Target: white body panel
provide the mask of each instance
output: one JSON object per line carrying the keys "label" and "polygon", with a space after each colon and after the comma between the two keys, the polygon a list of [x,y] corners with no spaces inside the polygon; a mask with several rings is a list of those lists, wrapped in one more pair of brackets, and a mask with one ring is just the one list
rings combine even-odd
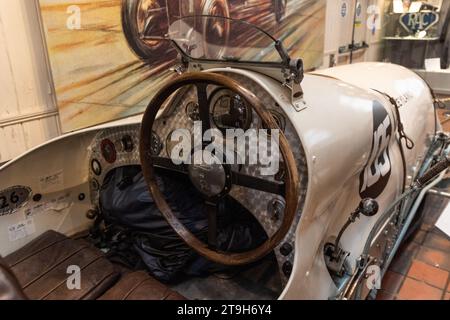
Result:
{"label": "white body panel", "polygon": [[[303,214],[297,229],[294,266],[292,275],[281,297],[287,299],[327,299],[335,295],[336,288],[326,267],[323,255],[323,246],[332,236],[336,236],[339,230],[360,201],[360,175],[371,157],[374,134],[373,106],[376,101],[385,111],[392,126],[392,134],[397,132],[394,108],[385,97],[370,88],[383,91],[397,98],[405,94],[409,97],[402,107],[401,112],[406,131],[416,144],[415,149],[407,153],[408,173],[413,174],[417,167],[417,159],[422,159],[427,150],[427,142],[436,128],[431,96],[425,83],[411,72],[397,66],[382,64],[359,64],[321,71],[322,75],[307,74],[302,84],[305,94],[306,109],[297,112],[290,103],[290,91],[275,80],[255,72],[231,68],[208,70],[234,72],[247,76],[264,88],[276,100],[296,129],[304,148],[308,163],[309,178],[307,197],[303,207]],[[5,255],[17,249],[46,230],[51,229],[70,234],[86,227],[89,222],[83,214],[90,208],[89,199],[83,203],[77,200],[79,192],[88,193],[88,169],[87,148],[97,131],[109,126],[114,127],[116,123],[65,136],[34,150],[0,169],[0,190],[11,186],[28,184],[35,190],[39,190],[41,184],[35,178],[37,171],[39,176],[51,175],[60,170],[64,170],[64,181],[59,191],[72,189],[68,207],[52,215],[34,215],[36,232],[19,241],[8,242],[8,226],[24,220],[24,208],[9,216],[0,217],[0,254]],[[403,187],[403,169],[399,145],[393,136],[388,140],[391,168],[390,178],[378,199],[381,212],[400,194]],[[350,227],[342,239],[342,247],[351,253],[350,261],[354,261],[361,253],[367,237],[377,219],[363,217]],[[120,122],[122,124],[139,123],[140,117]],[[330,77],[342,78],[342,81]]]}
{"label": "white body panel", "polygon": [[[41,202],[35,203],[30,199],[27,205],[10,215],[0,216],[0,255],[4,256],[18,249],[41,234],[50,229],[69,235],[85,230],[93,222],[86,218],[85,214],[92,206],[89,198],[88,163],[88,148],[96,134],[103,129],[132,123],[140,123],[142,116],[136,116],[91,128],[78,131],[59,137],[31,150],[0,168],[0,190],[17,185],[25,185],[31,188],[34,194],[40,193],[44,196]],[[34,232],[30,232],[26,237],[11,242],[8,228],[28,219],[33,223]],[[41,180],[61,173],[53,187],[48,187]],[[87,198],[83,201],[79,201],[78,197],[83,192]]]}
{"label": "white body panel", "polygon": [[[323,70],[321,73],[327,77],[306,74],[302,86],[305,93],[304,99],[307,105],[306,109],[300,112],[295,111],[289,100],[290,91],[281,87],[278,82],[248,71],[226,69],[228,71],[243,74],[256,81],[274,97],[278,102],[293,124],[299,135],[308,160],[309,176],[308,192],[303,214],[297,232],[294,270],[289,282],[281,298],[290,299],[327,299],[335,295],[336,288],[326,267],[323,255],[323,246],[332,236],[336,236],[340,229],[361,200],[359,193],[359,176],[370,157],[373,137],[372,106],[374,101],[380,102],[388,113],[392,124],[397,123],[394,108],[387,98],[371,89],[376,89],[398,98],[406,97],[400,110],[401,116],[406,132],[415,143],[413,151],[405,148],[408,175],[415,175],[427,151],[428,145],[435,132],[435,117],[431,94],[425,82],[412,72],[402,67],[390,64],[374,63],[362,63]],[[403,168],[399,145],[396,138],[391,137],[389,144],[392,172],[390,179],[382,194],[377,198],[381,212],[401,194],[403,181]],[[376,217],[370,218],[363,217],[351,226],[341,241],[344,249],[351,252],[350,260],[355,262],[357,257],[361,254],[367,237],[376,221]],[[393,124],[393,134],[398,128]],[[211,71],[219,71],[224,69],[214,69]]]}
{"label": "white body panel", "polygon": [[417,174],[418,166],[423,160],[423,153],[424,143],[430,142],[430,135],[434,135],[435,131],[440,129],[440,125],[436,123],[436,119],[433,104],[433,98],[427,85],[418,75],[404,67],[392,64],[380,63],[362,63],[357,65],[359,73],[355,74],[355,67],[351,65],[338,67],[319,71],[316,73],[332,76],[338,79],[362,88],[369,90],[376,89],[387,94],[396,99],[400,107],[400,113],[407,135],[414,141],[417,146],[412,150],[405,149],[405,153],[408,164],[416,164],[408,167],[408,176],[413,178]]}

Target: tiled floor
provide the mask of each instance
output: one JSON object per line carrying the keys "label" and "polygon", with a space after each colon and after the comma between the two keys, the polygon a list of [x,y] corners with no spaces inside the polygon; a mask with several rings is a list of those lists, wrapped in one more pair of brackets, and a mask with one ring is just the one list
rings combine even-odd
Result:
{"label": "tiled floor", "polygon": [[399,300],[442,300],[440,299],[450,300],[450,238],[434,226],[442,210],[448,202],[448,200],[434,195],[428,195],[425,204],[425,216],[420,229],[413,235],[411,239],[402,246],[399,251],[384,279],[382,284],[382,288],[379,292],[377,299],[384,300],[390,300],[394,299]]}
{"label": "tiled floor", "polygon": [[[424,206],[425,214],[420,229],[413,235],[409,241],[403,244],[385,276],[383,280],[382,287],[378,294],[377,299],[382,300],[450,300],[450,238],[434,226],[443,209],[448,203],[449,199],[433,195],[428,195],[425,201]],[[443,109],[438,111],[445,130],[450,132],[450,120],[446,121]]]}

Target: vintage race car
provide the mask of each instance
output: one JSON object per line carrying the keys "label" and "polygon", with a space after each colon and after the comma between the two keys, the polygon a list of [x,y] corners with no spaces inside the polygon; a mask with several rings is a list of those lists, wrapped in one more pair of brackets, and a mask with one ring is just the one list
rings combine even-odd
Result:
{"label": "vintage race car", "polygon": [[[144,114],[68,134],[36,148],[3,166],[0,171],[0,253],[4,258],[0,264],[0,298],[60,299],[367,299],[376,296],[379,283],[400,245],[418,217],[418,208],[428,190],[441,180],[449,165],[449,136],[442,132],[436,117],[432,92],[421,78],[403,67],[381,63],[363,63],[304,73],[301,59],[290,58],[281,42],[260,29],[244,21],[206,16],[176,19],[168,33],[181,58],[177,74],[155,95]],[[208,36],[198,24],[199,18],[204,24],[219,19],[243,35],[224,44],[220,40]]]}

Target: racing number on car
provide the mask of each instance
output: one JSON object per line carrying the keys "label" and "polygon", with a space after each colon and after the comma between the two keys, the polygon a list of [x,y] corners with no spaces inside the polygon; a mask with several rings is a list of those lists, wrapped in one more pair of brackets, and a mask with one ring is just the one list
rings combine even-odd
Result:
{"label": "racing number on car", "polygon": [[360,177],[360,192],[361,198],[369,198],[376,199],[384,190],[389,180],[391,173],[391,161],[389,151],[389,145],[392,134],[392,126],[390,117],[383,105],[375,101],[373,104],[373,128],[374,128],[371,154],[369,160]]}
{"label": "racing number on car", "polygon": [[31,189],[27,187],[19,186],[14,186],[16,187],[11,187],[4,190],[0,190],[0,216],[7,215],[13,213],[17,209],[26,203],[31,193]]}
{"label": "racing number on car", "polygon": [[8,200],[6,196],[0,196],[0,209],[4,209],[9,207],[11,202],[11,204],[15,204],[19,202],[19,198],[15,192],[11,193],[9,201]]}

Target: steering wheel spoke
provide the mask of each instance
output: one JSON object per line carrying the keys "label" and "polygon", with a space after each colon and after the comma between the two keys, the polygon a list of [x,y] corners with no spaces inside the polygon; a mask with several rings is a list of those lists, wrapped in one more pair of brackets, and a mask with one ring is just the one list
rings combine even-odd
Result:
{"label": "steering wheel spoke", "polygon": [[251,189],[279,195],[285,197],[285,183],[279,183],[256,177],[236,172],[232,172],[232,183],[239,186],[244,187]]}
{"label": "steering wheel spoke", "polygon": [[178,172],[179,173],[188,174],[188,169],[187,165],[183,164],[179,164],[179,165],[176,164],[169,158],[162,157],[152,156],[152,161],[154,166],[158,168],[166,169],[172,171]]}
{"label": "steering wheel spoke", "polygon": [[207,88],[208,84],[204,83],[197,83],[196,86],[197,94],[199,109],[200,119],[202,122],[202,130],[203,130],[202,134],[203,136],[205,132],[211,128],[209,110],[208,98],[207,93]]}
{"label": "steering wheel spoke", "polygon": [[208,221],[208,247],[211,249],[216,250],[218,245],[217,239],[218,231],[218,216],[220,208],[220,202],[210,202],[206,201],[206,206]]}

